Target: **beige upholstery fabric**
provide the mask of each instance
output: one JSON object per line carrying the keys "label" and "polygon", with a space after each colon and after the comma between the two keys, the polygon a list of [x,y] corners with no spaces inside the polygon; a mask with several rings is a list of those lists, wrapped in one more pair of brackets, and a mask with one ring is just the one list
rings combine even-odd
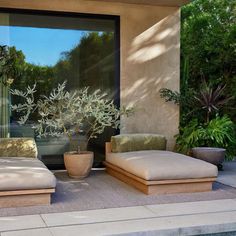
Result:
{"label": "beige upholstery fabric", "polygon": [[167,180],[186,179],[197,178],[216,177],[218,173],[217,167],[209,163],[196,159],[180,154],[172,152],[166,151],[151,150],[149,151],[125,152],[126,153],[107,153],[106,161],[118,167],[143,179],[148,180]]}
{"label": "beige upholstery fabric", "polygon": [[13,158],[0,158],[0,191],[20,190],[39,189],[51,188],[55,188],[56,184],[56,179],[54,176],[40,160],[29,158],[11,157]]}
{"label": "beige upholstery fabric", "polygon": [[34,139],[30,138],[0,138],[0,157],[22,157],[37,158],[37,147],[35,142]]}
{"label": "beige upholstery fabric", "polygon": [[123,134],[119,135],[113,136],[111,138],[111,146],[112,152],[117,153],[124,152],[128,152],[144,150],[165,150],[166,148],[166,139],[164,136],[156,134]]}

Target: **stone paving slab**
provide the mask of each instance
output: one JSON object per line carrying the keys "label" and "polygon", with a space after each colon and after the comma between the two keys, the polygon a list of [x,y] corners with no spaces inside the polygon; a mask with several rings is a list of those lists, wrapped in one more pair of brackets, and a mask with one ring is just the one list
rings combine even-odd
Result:
{"label": "stone paving slab", "polygon": [[134,207],[114,208],[98,210],[82,211],[60,213],[42,214],[41,216],[48,227],[68,225],[79,224],[97,223],[117,221],[133,219],[140,219],[169,216],[177,216],[189,214],[189,215],[203,213],[209,213],[231,211],[236,211],[236,199],[228,199],[226,200],[205,201],[181,203],[167,204],[151,205]]}
{"label": "stone paving slab", "polygon": [[148,205],[146,207],[152,211],[155,215],[156,216],[162,217],[167,216],[173,216],[193,214],[206,213],[222,212],[229,211],[236,211],[236,199],[228,199],[226,200],[202,201],[196,202],[177,203],[169,204]]}
{"label": "stone paving slab", "polygon": [[0,217],[0,232],[14,230],[28,229],[33,228],[31,229],[37,228],[46,227],[46,226],[40,215],[29,215],[25,216],[7,217]]}
{"label": "stone paving slab", "polygon": [[96,210],[47,214],[11,217],[0,217],[0,236],[36,236],[40,235],[47,236],[73,236],[113,235],[146,236],[159,235],[163,236],[168,235],[184,235],[202,235],[226,232],[231,232],[236,231],[236,199],[228,199],[222,200],[195,202],[153,205]]}
{"label": "stone paving slab", "polygon": [[51,227],[50,230],[54,236],[59,236],[64,235],[68,236],[87,235],[91,236],[108,235],[177,235],[193,235],[206,234],[220,232],[236,231],[236,212],[221,212],[219,213],[199,214],[193,215],[177,216],[152,218],[150,219],[134,220],[115,222],[100,223],[85,225],[64,226],[58,227]]}
{"label": "stone paving slab", "polygon": [[47,228],[43,228],[41,229],[32,229],[28,230],[12,231],[0,233],[2,234],[0,236],[53,236],[49,229]]}
{"label": "stone paving slab", "polygon": [[140,206],[136,207],[113,208],[106,209],[96,210],[83,211],[69,212],[62,213],[42,214],[41,216],[43,219],[46,225],[50,227],[55,226],[69,225],[76,224],[100,223],[104,222],[117,221],[121,221],[133,219],[148,218],[155,217],[155,213],[154,213],[147,208],[143,206]]}

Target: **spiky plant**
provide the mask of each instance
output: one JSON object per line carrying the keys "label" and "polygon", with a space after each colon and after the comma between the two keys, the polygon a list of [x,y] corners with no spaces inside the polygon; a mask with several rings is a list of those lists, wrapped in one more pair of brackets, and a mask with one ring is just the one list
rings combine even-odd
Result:
{"label": "spiky plant", "polygon": [[218,86],[215,90],[214,88],[210,86],[204,81],[204,84],[202,89],[197,96],[194,96],[195,99],[199,104],[202,110],[204,110],[206,113],[206,122],[209,123],[211,115],[211,114],[216,113],[218,113],[219,109],[227,103],[233,98],[231,97],[229,97],[224,94],[226,86],[227,85],[218,85]]}

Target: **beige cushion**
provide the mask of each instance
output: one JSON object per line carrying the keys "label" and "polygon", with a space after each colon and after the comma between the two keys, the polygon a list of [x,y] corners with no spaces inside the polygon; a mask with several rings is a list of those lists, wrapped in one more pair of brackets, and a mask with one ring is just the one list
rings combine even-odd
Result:
{"label": "beige cushion", "polygon": [[0,141],[0,157],[23,157],[36,158],[38,153],[37,152],[37,147],[35,142],[34,139],[30,138],[1,138]]}
{"label": "beige cushion", "polygon": [[55,188],[56,184],[56,179],[54,176],[40,160],[28,158],[13,157],[11,158],[0,158],[0,191],[20,190],[39,189],[51,188]]}
{"label": "beige cushion", "polygon": [[166,139],[164,136],[156,134],[120,134],[122,135],[112,136],[111,139],[111,148],[113,153],[127,152],[145,150],[165,150],[166,148]]}
{"label": "beige cushion", "polygon": [[115,153],[111,153],[107,154],[106,161],[120,168],[141,178],[147,180],[167,180],[186,179],[199,178],[216,177],[218,173],[217,167],[209,163],[196,159],[180,154],[172,152],[166,151],[158,151],[153,150],[149,151],[139,151],[135,152]]}

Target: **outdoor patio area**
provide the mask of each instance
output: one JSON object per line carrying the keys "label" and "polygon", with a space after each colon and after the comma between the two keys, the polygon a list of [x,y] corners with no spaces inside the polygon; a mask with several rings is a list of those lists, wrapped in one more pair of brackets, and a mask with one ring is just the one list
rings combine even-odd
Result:
{"label": "outdoor patio area", "polygon": [[236,236],[236,56],[235,31],[236,11],[236,0],[45,0],[41,1],[21,0],[0,0],[0,236],[192,236]]}
{"label": "outdoor patio area", "polygon": [[220,171],[217,181],[214,185],[212,192],[183,194],[161,195],[146,195],[112,177],[106,174],[104,170],[93,170],[89,177],[81,181],[68,178],[65,171],[56,171],[55,174],[58,181],[56,193],[52,196],[52,206],[9,208],[0,210],[0,236],[55,235],[121,235],[157,235],[226,235],[230,236],[235,235],[236,231],[235,222],[236,218],[236,161],[230,162],[224,164],[224,171]]}
{"label": "outdoor patio area", "polygon": [[103,170],[93,170],[87,179],[79,180],[69,178],[66,171],[55,171],[54,173],[57,179],[57,186],[56,191],[52,196],[52,204],[48,206],[19,207],[17,208],[4,208],[0,209],[0,216],[7,216],[26,215],[78,211],[124,207],[149,205],[156,204],[162,204],[188,202],[202,201],[224,199],[236,199],[236,162],[224,163],[224,171],[220,171],[217,181],[213,185],[213,191],[209,192],[162,195],[146,195],[126,184],[109,175]]}

